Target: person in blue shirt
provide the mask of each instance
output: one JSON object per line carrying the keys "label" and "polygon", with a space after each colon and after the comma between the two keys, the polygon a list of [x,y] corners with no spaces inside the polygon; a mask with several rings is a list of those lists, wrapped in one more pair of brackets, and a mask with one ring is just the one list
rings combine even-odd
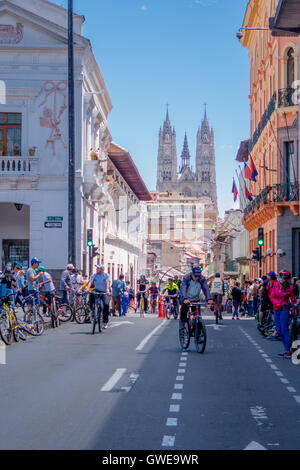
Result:
{"label": "person in blue shirt", "polygon": [[94,312],[95,298],[94,292],[103,294],[99,297],[102,299],[104,307],[103,310],[103,317],[104,329],[106,329],[108,325],[109,318],[110,288],[110,276],[104,272],[104,265],[96,265],[96,273],[92,275],[88,284],[86,288],[87,293],[93,284],[94,286],[94,291],[90,293],[90,297],[89,301],[92,312]]}

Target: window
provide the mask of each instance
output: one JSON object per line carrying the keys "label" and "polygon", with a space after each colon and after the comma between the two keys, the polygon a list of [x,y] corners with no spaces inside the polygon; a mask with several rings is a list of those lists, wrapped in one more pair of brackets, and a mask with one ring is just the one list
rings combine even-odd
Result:
{"label": "window", "polygon": [[295,80],[295,68],[294,51],[291,47],[288,51],[287,56],[287,88],[292,88],[292,85]]}
{"label": "window", "polygon": [[22,117],[21,113],[4,113],[0,112],[0,151],[3,155],[12,156],[14,155],[14,145],[18,145],[21,149],[21,127]]}

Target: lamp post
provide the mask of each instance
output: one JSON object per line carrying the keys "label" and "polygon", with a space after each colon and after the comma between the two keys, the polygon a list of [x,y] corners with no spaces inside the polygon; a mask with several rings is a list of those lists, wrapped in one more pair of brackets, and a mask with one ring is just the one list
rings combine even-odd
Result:
{"label": "lamp post", "polygon": [[73,26],[73,0],[68,0],[68,95],[69,125],[69,159],[68,182],[68,261],[74,265],[76,265],[76,237],[75,200],[75,115],[74,110],[75,106],[74,99],[74,59]]}

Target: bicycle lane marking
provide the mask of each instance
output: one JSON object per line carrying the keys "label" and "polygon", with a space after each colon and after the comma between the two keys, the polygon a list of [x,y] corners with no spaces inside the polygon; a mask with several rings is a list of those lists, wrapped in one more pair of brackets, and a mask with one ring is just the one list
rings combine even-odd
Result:
{"label": "bicycle lane marking", "polygon": [[137,345],[136,351],[141,351],[153,336],[155,335],[157,331],[167,323],[168,323],[168,320],[165,320],[162,322],[153,330],[142,340],[138,346]]}
{"label": "bicycle lane marking", "polygon": [[247,332],[240,327],[240,329],[257,350],[259,352],[261,356],[280,380],[282,384],[287,385],[286,389],[293,397],[296,402],[296,403],[300,404],[300,396],[296,395],[297,391],[294,387],[289,386],[289,380],[285,378],[283,374],[264,351],[261,348],[253,339]]}
{"label": "bicycle lane marking", "polygon": [[[173,428],[175,432],[173,435],[167,434],[163,436],[161,447],[167,448],[166,447],[170,448],[174,447],[175,443],[176,435],[176,429],[178,426],[178,414],[180,411],[181,406],[179,402],[183,399],[183,393],[184,381],[187,363],[188,356],[188,352],[182,352],[179,362],[177,373],[176,380],[174,386],[175,393],[174,391],[171,396],[171,401],[169,409],[170,416],[167,418],[166,425],[167,428]],[[182,392],[178,392],[179,389]]]}

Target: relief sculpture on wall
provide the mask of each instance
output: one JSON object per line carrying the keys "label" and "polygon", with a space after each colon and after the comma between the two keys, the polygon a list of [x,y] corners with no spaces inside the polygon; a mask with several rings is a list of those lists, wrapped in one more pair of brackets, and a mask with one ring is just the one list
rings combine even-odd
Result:
{"label": "relief sculpture on wall", "polygon": [[[40,126],[45,127],[51,129],[51,133],[46,143],[46,149],[50,143],[53,155],[56,155],[56,150],[55,145],[56,141],[60,141],[66,149],[66,145],[63,139],[62,134],[60,129],[61,119],[64,112],[67,108],[67,97],[66,93],[67,87],[67,83],[64,81],[59,82],[56,84],[51,81],[47,81],[43,87],[42,92],[45,92],[45,97],[41,104],[40,102],[39,108],[47,104],[44,108],[43,115],[40,119]],[[64,102],[60,105],[58,103],[59,99]]]}
{"label": "relief sculpture on wall", "polygon": [[16,44],[20,42],[23,38],[23,32],[24,28],[22,24],[17,22],[16,26],[0,24],[0,44]]}

